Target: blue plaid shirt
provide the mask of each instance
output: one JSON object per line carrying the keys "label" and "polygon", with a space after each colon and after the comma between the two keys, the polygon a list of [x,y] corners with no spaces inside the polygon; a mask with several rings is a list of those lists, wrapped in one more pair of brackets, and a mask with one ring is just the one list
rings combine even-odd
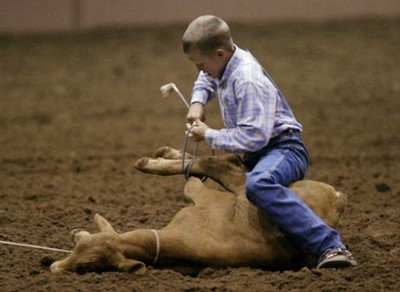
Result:
{"label": "blue plaid shirt", "polygon": [[250,53],[235,46],[235,51],[227,65],[221,79],[214,79],[201,71],[196,81],[193,89],[191,103],[199,102],[205,105],[218,93],[221,112],[226,128],[218,130],[208,129],[205,134],[205,139],[213,149],[222,149],[233,153],[254,152],[261,149],[267,145],[270,139],[289,129],[302,130],[302,126],[296,120],[293,113],[284,97],[267,73]]}

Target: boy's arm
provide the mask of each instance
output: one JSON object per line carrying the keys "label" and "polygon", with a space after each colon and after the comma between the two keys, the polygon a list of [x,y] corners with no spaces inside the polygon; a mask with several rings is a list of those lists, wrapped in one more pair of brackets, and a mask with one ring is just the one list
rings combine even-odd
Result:
{"label": "boy's arm", "polygon": [[200,71],[198,78],[195,82],[192,93],[191,104],[187,117],[187,120],[191,123],[198,119],[204,122],[205,118],[205,106],[208,102],[214,98],[217,86],[207,75]]}
{"label": "boy's arm", "polygon": [[195,102],[191,103],[187,116],[187,121],[191,124],[196,121],[198,120],[203,121],[205,121],[205,105],[202,103],[198,102]]}
{"label": "boy's arm", "polygon": [[198,102],[203,103],[204,105],[209,101],[214,98],[216,92],[217,86],[215,82],[213,81],[211,77],[210,77],[202,71],[200,71],[200,72],[197,79],[194,84],[192,95],[191,103]]}
{"label": "boy's arm", "polygon": [[260,86],[250,82],[239,85],[236,94],[236,101],[238,105],[235,113],[231,113],[235,115],[236,123],[235,127],[217,130],[208,128],[204,130],[204,138],[213,149],[223,149],[229,152],[252,152],[260,149],[266,145],[271,137],[275,121],[275,115],[277,103],[277,99],[278,91],[272,86]]}

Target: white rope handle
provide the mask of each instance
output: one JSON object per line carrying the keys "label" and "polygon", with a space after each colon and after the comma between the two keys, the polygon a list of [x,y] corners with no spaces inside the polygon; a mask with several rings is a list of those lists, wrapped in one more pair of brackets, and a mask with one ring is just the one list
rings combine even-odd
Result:
{"label": "white rope handle", "polygon": [[160,89],[162,93],[163,97],[167,97],[169,95],[174,91],[177,93],[180,98],[187,108],[187,109],[191,108],[189,104],[178,88],[175,83],[169,83],[169,84],[162,85]]}
{"label": "white rope handle", "polygon": [[33,248],[46,250],[53,251],[68,253],[72,253],[72,251],[61,249],[54,248],[41,246],[28,244],[18,243],[11,242],[7,241],[0,241],[0,244],[10,245],[17,246]]}

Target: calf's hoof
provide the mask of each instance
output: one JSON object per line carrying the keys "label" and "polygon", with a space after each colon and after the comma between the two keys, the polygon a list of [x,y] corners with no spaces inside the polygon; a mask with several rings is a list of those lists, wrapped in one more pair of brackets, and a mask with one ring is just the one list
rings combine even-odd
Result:
{"label": "calf's hoof", "polygon": [[70,235],[73,241],[76,243],[83,237],[89,235],[90,233],[83,229],[75,229],[70,232]]}
{"label": "calf's hoof", "polygon": [[145,168],[147,165],[150,159],[150,158],[145,157],[147,158],[142,158],[136,161],[136,164],[135,162],[134,166],[137,170],[141,170],[145,169]]}

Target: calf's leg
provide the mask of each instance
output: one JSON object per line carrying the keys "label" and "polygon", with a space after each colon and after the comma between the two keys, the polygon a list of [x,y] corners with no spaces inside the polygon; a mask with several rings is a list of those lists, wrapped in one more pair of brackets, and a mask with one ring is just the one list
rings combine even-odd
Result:
{"label": "calf's leg", "polygon": [[[237,194],[244,194],[245,173],[246,169],[244,165],[238,157],[234,155],[224,155],[222,156],[203,157],[197,159],[193,162],[190,171],[190,175],[199,176],[205,176],[210,178],[221,184],[223,186],[228,190]],[[183,174],[182,164],[182,160],[178,159],[167,159],[158,157],[157,159],[145,158],[140,159],[135,163],[134,167],[140,171],[146,173],[165,176]],[[170,154],[176,155],[176,152],[168,150],[169,151],[167,157],[172,157],[168,155]],[[188,160],[184,162],[186,167],[191,160]]]}

